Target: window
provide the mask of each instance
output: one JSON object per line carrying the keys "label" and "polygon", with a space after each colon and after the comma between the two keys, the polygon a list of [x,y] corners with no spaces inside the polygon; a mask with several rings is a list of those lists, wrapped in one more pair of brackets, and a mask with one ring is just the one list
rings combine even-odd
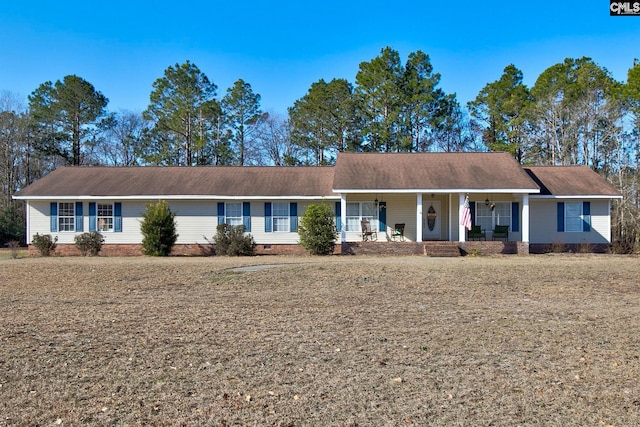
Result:
{"label": "window", "polygon": [[[108,232],[122,232],[122,204],[119,202],[110,203],[104,202],[90,202],[88,207],[89,209],[89,231]],[[78,225],[77,227],[77,231],[83,231],[80,229],[78,230]]]}
{"label": "window", "polygon": [[273,232],[288,232],[290,227],[289,212],[290,212],[289,203],[274,202],[272,206],[273,212],[272,216],[273,226]]}
{"label": "window", "polygon": [[58,231],[63,232],[75,232],[75,202],[59,202],[58,205]]}
{"label": "window", "polygon": [[98,231],[105,231],[110,232],[114,231],[114,214],[113,204],[97,203],[97,217]]}
{"label": "window", "polygon": [[227,202],[225,211],[226,213],[225,219],[225,223],[232,226],[236,226],[243,225],[242,208],[242,202]]}
{"label": "window", "polygon": [[583,210],[583,202],[565,202],[565,226],[564,231],[569,232],[583,232],[583,220],[582,216]]}
{"label": "window", "polygon": [[265,232],[297,232],[298,217],[297,214],[297,202],[265,202],[264,204]]}
{"label": "window", "polygon": [[360,220],[369,220],[371,224],[372,229],[378,229],[378,219],[376,206],[374,202],[348,202],[346,208],[346,231],[355,231],[360,232],[361,230]]}
{"label": "window", "polygon": [[494,208],[493,210],[484,203],[476,202],[476,212],[475,225],[479,225],[482,230],[493,230],[496,225],[511,225],[511,202],[493,202]]}

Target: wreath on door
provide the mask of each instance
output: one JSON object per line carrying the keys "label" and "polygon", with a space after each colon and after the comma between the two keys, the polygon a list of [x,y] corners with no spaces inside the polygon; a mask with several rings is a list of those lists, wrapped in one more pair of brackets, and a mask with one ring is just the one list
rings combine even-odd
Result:
{"label": "wreath on door", "polygon": [[434,229],[437,216],[436,212],[433,206],[434,205],[431,205],[427,212],[427,224],[430,231],[433,231]]}

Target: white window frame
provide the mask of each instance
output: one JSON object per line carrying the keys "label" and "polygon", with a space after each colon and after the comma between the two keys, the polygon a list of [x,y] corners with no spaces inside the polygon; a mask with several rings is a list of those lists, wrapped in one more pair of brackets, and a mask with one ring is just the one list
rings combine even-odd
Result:
{"label": "white window frame", "polygon": [[481,226],[482,231],[489,231],[494,230],[496,225],[500,225],[511,226],[511,216],[512,202],[490,202],[494,204],[494,209],[492,209],[483,202],[476,202],[474,224]]}
{"label": "white window frame", "polygon": [[[57,217],[58,229],[59,232],[76,232],[75,202],[58,202],[58,207],[57,211],[58,219]],[[70,213],[69,215],[69,205],[70,207]]]}
{"label": "white window frame", "polygon": [[272,214],[271,218],[272,224],[272,232],[290,232],[290,202],[272,202]]}
{"label": "white window frame", "polygon": [[114,230],[115,214],[114,216],[115,208],[114,203],[101,203],[99,201],[96,205],[96,227],[98,232],[113,232]]}
{"label": "white window frame", "polygon": [[[346,219],[345,230],[353,232],[361,232],[361,225],[360,221],[369,219],[372,230],[378,230],[379,221],[378,210],[374,202],[347,202],[346,211]],[[357,208],[357,214],[355,213]]]}
{"label": "white window frame", "polygon": [[583,232],[583,202],[565,202],[564,209],[564,232]]}
{"label": "white window frame", "polygon": [[236,226],[243,225],[243,202],[225,202],[225,223],[232,226]]}

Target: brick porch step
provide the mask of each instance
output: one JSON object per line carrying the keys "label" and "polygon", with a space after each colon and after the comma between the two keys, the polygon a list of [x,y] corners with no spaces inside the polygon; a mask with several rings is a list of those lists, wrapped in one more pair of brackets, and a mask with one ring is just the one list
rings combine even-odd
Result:
{"label": "brick porch step", "polygon": [[431,257],[457,257],[461,255],[460,249],[457,242],[447,242],[443,241],[441,242],[423,242],[423,251],[424,255]]}

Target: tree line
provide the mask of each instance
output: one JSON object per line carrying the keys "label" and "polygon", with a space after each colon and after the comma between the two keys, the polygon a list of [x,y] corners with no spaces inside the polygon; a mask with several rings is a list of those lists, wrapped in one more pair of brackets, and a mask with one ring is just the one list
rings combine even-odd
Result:
{"label": "tree line", "polygon": [[218,87],[191,61],[169,66],[153,84],[148,107],[142,112],[108,110],[108,98],[88,82],[75,74],[41,84],[29,95],[26,105],[10,92],[0,94],[0,243],[16,238],[23,231],[22,207],[11,198],[14,192],[61,165],[105,165],[124,166],[147,165],[331,165],[339,152],[507,151],[522,164],[549,165],[587,165],[618,187],[626,198],[614,207],[614,239],[632,246],[637,244],[640,201],[638,164],[640,157],[640,63],[635,59],[625,82],[616,81],[607,69],[588,58],[569,58],[542,71],[532,87],[524,85],[522,72],[511,63],[495,81],[487,83],[474,100],[462,107],[454,94],[447,93],[439,87],[440,75],[434,71],[429,56],[421,51],[411,52],[404,62],[397,51],[385,46],[374,59],[360,63],[353,83],[345,79],[318,80],[289,108],[286,116],[264,112],[260,97],[246,81],[239,79],[218,98]]}

